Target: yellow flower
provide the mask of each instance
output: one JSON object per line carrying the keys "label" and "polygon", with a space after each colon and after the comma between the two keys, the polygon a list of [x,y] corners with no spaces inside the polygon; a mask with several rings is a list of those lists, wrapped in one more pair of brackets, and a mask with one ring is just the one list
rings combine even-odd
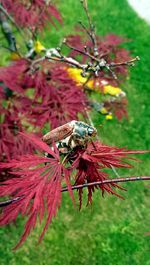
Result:
{"label": "yellow flower", "polygon": [[103,107],[99,110],[101,114],[107,114],[108,112],[106,108],[104,107]]}
{"label": "yellow flower", "polygon": [[112,96],[116,96],[122,93],[123,92],[119,87],[115,87],[110,85],[106,85],[105,87],[104,85],[104,94],[108,94]]}
{"label": "yellow flower", "polygon": [[45,50],[45,48],[41,43],[40,41],[36,41],[34,45],[34,50],[35,48],[36,53],[40,53],[40,52]]}
{"label": "yellow flower", "polygon": [[71,68],[66,68],[70,78],[72,78],[79,86],[84,84],[86,83],[86,88],[87,87],[90,89],[94,89],[94,82],[93,80],[89,80],[87,83],[85,82],[87,81],[87,77],[84,77],[81,75],[82,71],[81,69]]}
{"label": "yellow flower", "polygon": [[106,114],[106,120],[112,120],[113,118],[112,114],[110,112],[107,116]]}

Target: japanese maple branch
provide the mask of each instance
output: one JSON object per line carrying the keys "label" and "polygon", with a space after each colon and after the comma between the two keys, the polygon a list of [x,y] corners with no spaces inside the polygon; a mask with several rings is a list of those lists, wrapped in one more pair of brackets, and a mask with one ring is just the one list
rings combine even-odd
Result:
{"label": "japanese maple branch", "polygon": [[140,59],[139,55],[138,57],[137,55],[136,57],[128,61],[124,62],[114,63],[115,62],[110,63],[110,67],[114,67],[126,65],[129,66],[134,66],[134,62],[137,61],[141,60]]}
{"label": "japanese maple branch", "polygon": [[24,35],[21,29],[16,23],[14,20],[7,11],[2,5],[0,2],[0,11],[3,12],[6,17],[8,17],[8,18],[16,28],[19,32],[23,38],[26,45],[27,45],[25,38],[24,40]]}
{"label": "japanese maple branch", "polygon": [[[88,29],[81,23],[80,23],[92,41],[93,47],[93,52],[89,52],[86,46],[85,46],[83,50],[74,47],[67,43],[65,39],[62,43],[61,47],[57,48],[55,48],[45,49],[45,56],[42,57],[35,60],[31,60],[31,71],[32,73],[38,69],[38,67],[33,68],[37,64],[45,60],[60,62],[67,64],[71,66],[82,70],[82,71],[81,75],[85,77],[90,73],[90,78],[88,79],[92,78],[92,74],[93,75],[98,78],[100,72],[104,69],[107,69],[112,75],[114,79],[118,79],[115,73],[112,69],[113,68],[118,67],[122,65],[126,65],[126,66],[130,65],[133,66],[135,61],[139,60],[139,57],[135,57],[135,58],[128,61],[122,62],[117,62],[119,63],[113,62],[109,63],[104,59],[102,58],[108,53],[102,54],[98,57],[99,53],[98,52],[96,36],[95,32],[95,28],[92,22],[88,9],[87,0],[80,0],[82,4],[84,10],[86,14],[89,25],[89,29]],[[64,44],[69,48],[87,57],[90,60],[85,64],[83,64],[71,57],[68,57],[61,53],[62,45]]]}
{"label": "japanese maple branch", "polygon": [[[129,61],[123,62],[113,63],[115,62],[107,63],[100,55],[100,58],[97,57],[98,55],[96,38],[94,26],[92,23],[88,9],[87,2],[87,0],[81,0],[81,2],[85,11],[88,20],[89,26],[89,31],[84,25],[84,28],[90,37],[92,41],[93,45],[93,54],[89,53],[86,48],[85,46],[85,51],[80,50],[67,44],[66,45],[79,53],[84,55],[88,57],[91,61],[86,64],[82,64],[73,58],[62,55],[59,50],[54,48],[50,49],[45,49],[45,56],[44,56],[33,61],[32,59],[31,64],[31,72],[37,71],[38,67],[34,69],[34,66],[39,63],[45,60],[46,59],[54,61],[61,62],[65,63],[77,68],[82,69],[82,75],[86,77],[86,74],[90,72],[96,76],[98,76],[100,71],[105,68],[112,73],[112,75],[116,80],[117,78],[115,74],[111,68],[117,67],[123,65],[133,65],[133,63],[137,60],[139,60],[139,56]],[[21,30],[19,26],[15,23],[14,19],[10,16],[5,8],[0,3],[0,10],[4,15],[8,17],[8,18],[15,26],[24,38],[24,35]],[[27,47],[27,43],[25,42],[25,43]],[[26,59],[28,60],[27,56]]]}
{"label": "japanese maple branch", "polygon": [[[100,60],[93,55],[86,51],[85,51],[83,51],[77,48],[72,46],[65,41],[64,40],[64,44],[69,48],[72,50],[76,51],[81,54],[88,57],[97,62],[100,62]],[[86,50],[87,47],[85,45],[84,49],[85,47],[85,50]]]}
{"label": "japanese maple branch", "polygon": [[[93,61],[93,65],[92,63],[83,64],[79,62],[71,57],[63,56],[65,55],[60,54],[58,50],[54,48],[50,49],[46,49],[46,55],[33,61],[31,61],[31,70],[34,70],[34,66],[40,62],[41,62],[47,59],[47,60],[65,63],[72,66],[80,69],[83,70],[83,74],[85,77],[85,74],[91,72],[97,76],[98,76],[98,74],[103,68],[107,68],[113,75],[115,75],[111,68],[117,67],[123,65],[130,65],[132,66],[135,61],[139,60],[139,58],[138,56],[128,61],[116,63],[112,62],[113,63],[108,63],[103,59],[99,59],[95,57],[90,54],[86,53],[84,54],[87,56],[91,59],[92,57]],[[55,54],[53,54],[52,55],[51,50],[55,50]],[[113,77],[116,78],[116,76]],[[49,54],[50,52],[50,56]]]}
{"label": "japanese maple branch", "polygon": [[[72,191],[73,190],[76,190],[90,187],[102,185],[108,184],[119,183],[127,182],[142,181],[148,181],[150,180],[150,176],[142,176],[138,177],[122,178],[117,178],[109,179],[101,181],[94,182],[81,184],[79,185],[75,185],[71,186]],[[9,200],[0,202],[0,207],[4,207],[9,205],[18,201],[25,196],[23,195],[18,197],[17,197]],[[61,192],[65,192],[68,191],[68,187],[65,187],[61,189]]]}
{"label": "japanese maple branch", "polygon": [[99,55],[98,50],[96,36],[95,32],[95,28],[93,24],[89,13],[88,8],[87,0],[80,0],[81,3],[85,11],[88,21],[90,30],[86,29],[86,27],[81,23],[80,23],[81,25],[87,33],[91,39],[91,40],[93,44],[93,52],[94,56],[98,57],[97,56]]}
{"label": "japanese maple branch", "polygon": [[[101,181],[96,182],[86,183],[78,185],[75,185],[71,187],[73,191],[74,190],[90,187],[100,185],[109,184],[118,183],[127,182],[142,181],[150,180],[150,176],[142,176],[140,177],[121,178],[117,178],[109,179]],[[68,188],[67,187],[63,187],[61,191],[63,192],[68,191]]]}

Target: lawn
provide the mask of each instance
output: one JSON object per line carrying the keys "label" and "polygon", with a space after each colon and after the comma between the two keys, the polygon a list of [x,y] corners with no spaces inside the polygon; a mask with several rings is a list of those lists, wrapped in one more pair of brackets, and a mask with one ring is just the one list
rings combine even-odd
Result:
{"label": "lawn", "polygon": [[[127,190],[127,192],[119,192],[125,197],[125,201],[112,196],[107,196],[103,199],[98,191],[95,194],[92,207],[86,207],[86,200],[83,208],[80,212],[72,206],[68,194],[63,194],[63,203],[58,215],[49,228],[42,243],[38,246],[36,245],[41,228],[39,227],[35,230],[21,248],[15,252],[10,251],[17,242],[22,232],[24,224],[24,220],[19,220],[15,225],[6,227],[0,229],[0,265],[25,265],[29,264],[48,265],[127,265],[150,265],[150,237],[145,236],[145,232],[150,231],[150,226],[149,222],[150,218],[149,201],[150,196],[149,183],[128,183],[123,185]],[[97,33],[104,35],[110,33],[115,33],[129,39],[129,41],[123,45],[131,51],[133,55],[139,55],[141,60],[136,67],[131,69],[129,78],[122,86],[127,93],[129,101],[128,112],[129,110],[129,120],[123,120],[120,124],[115,120],[106,123],[99,127],[101,123],[100,116],[95,115],[95,113],[91,114],[95,125],[99,128],[99,134],[103,142],[108,144],[120,146],[125,146],[131,149],[148,149],[150,123],[149,114],[150,76],[149,72],[150,66],[150,27],[134,13],[125,0],[94,0],[89,2],[90,11],[97,28]],[[74,25],[78,20],[85,19],[79,0],[63,0],[58,6],[64,17],[64,25],[56,30],[47,31],[41,38],[45,38],[43,41],[46,47],[57,45],[62,38],[69,33],[74,31]],[[148,157],[148,155],[141,155],[141,163],[134,163],[135,168],[130,170],[119,171],[121,176],[133,176],[148,175],[150,167]]]}

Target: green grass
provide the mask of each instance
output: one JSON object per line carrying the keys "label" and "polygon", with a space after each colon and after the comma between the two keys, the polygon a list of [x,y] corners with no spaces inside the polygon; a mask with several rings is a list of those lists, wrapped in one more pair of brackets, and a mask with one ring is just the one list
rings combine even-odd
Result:
{"label": "green grass", "polygon": [[[29,264],[48,265],[101,265],[150,265],[150,237],[145,237],[144,233],[150,230],[149,220],[150,220],[149,200],[150,194],[148,183],[129,183],[123,185],[129,191],[120,193],[126,197],[124,201],[115,197],[107,196],[103,199],[98,191],[94,197],[93,206],[88,208],[84,206],[81,212],[73,208],[69,198],[68,194],[63,194],[63,203],[57,217],[51,225],[42,243],[38,247],[36,244],[40,230],[40,228],[36,229],[20,249],[14,253],[10,250],[15,244],[19,238],[23,229],[24,221],[20,220],[14,226],[10,226],[0,229],[0,265],[25,265]],[[114,120],[105,124],[99,131],[101,138],[104,142],[112,145],[123,146],[134,149],[148,149],[149,131],[150,127],[149,114],[149,110],[150,76],[149,72],[150,66],[150,47],[149,43],[150,39],[150,27],[135,14],[128,5],[125,0],[103,0],[99,1],[89,1],[90,10],[96,25],[98,33],[102,35],[114,32],[131,40],[124,46],[131,51],[133,55],[138,55],[142,58],[135,68],[131,69],[131,74],[127,81],[121,86],[126,90],[129,101],[129,121],[124,120],[120,124]],[[59,30],[53,30],[44,35],[44,44],[48,46],[57,45],[64,35],[74,31],[74,23],[81,19],[85,20],[79,1],[69,0],[65,0],[59,5],[64,18],[64,26],[59,26]],[[147,155],[141,155],[142,163],[135,164],[135,169],[120,171],[121,176],[142,175],[148,175],[150,167]],[[94,124],[98,126],[102,123],[98,116],[93,115]]]}

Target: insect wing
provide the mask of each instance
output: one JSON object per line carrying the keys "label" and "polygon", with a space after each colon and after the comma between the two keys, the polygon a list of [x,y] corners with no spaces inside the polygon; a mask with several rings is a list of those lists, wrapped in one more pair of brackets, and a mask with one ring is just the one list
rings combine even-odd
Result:
{"label": "insect wing", "polygon": [[73,127],[68,123],[66,124],[65,124],[61,126],[54,129],[43,136],[42,140],[48,144],[52,144],[52,142],[57,142],[62,140],[66,138],[71,135],[73,131]]}

